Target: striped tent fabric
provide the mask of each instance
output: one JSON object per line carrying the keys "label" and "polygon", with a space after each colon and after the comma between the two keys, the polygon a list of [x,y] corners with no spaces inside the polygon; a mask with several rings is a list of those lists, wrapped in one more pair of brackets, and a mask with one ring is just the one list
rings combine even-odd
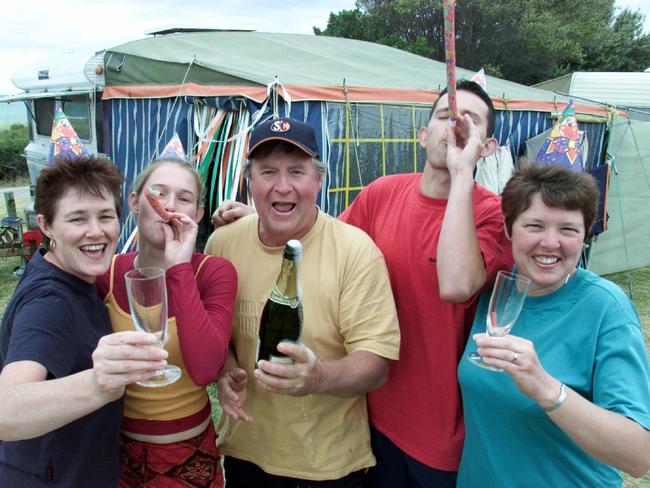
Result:
{"label": "striped tent fabric", "polygon": [[[207,187],[206,216],[210,215],[225,198],[249,202],[248,187],[241,171],[250,130],[253,124],[274,116],[289,116],[309,123],[320,136],[318,140],[321,159],[329,166],[317,204],[328,213],[336,216],[347,207],[362,188],[378,177],[389,174],[421,171],[426,155],[417,140],[418,129],[428,123],[430,106],[422,104],[366,103],[335,103],[316,101],[287,103],[280,100],[276,108],[241,97],[178,97],[157,99],[112,99],[104,101],[104,116],[110,136],[108,143],[110,154],[126,178],[124,202],[137,174],[158,154],[176,132]],[[548,130],[554,122],[549,113],[532,111],[496,110],[495,137],[501,146],[508,146],[515,161],[525,153],[527,140]],[[600,165],[604,150],[606,124],[593,122],[580,122],[580,126],[587,134],[589,149],[585,169]],[[124,216],[120,250],[132,235],[134,220]],[[211,229],[207,218],[203,231],[209,233]]]}
{"label": "striped tent fabric", "polygon": [[[181,99],[115,99],[104,101],[104,126],[111,137],[105,142],[111,157],[115,161],[125,178],[123,193],[124,208],[128,209],[128,194],[132,191],[136,176],[162,152],[167,142],[177,133],[183,146],[187,148],[192,147],[190,133],[193,105],[186,103]],[[129,212],[123,212],[122,221],[122,231],[117,249],[123,249],[135,227],[133,218],[129,216]]]}
{"label": "striped tent fabric", "polygon": [[[430,107],[421,105],[399,106],[392,104],[343,104],[327,103],[327,131],[329,136],[330,156],[328,161],[330,181],[327,202],[329,214],[338,215],[350,204],[359,191],[375,179],[384,175],[422,171],[426,156],[417,139],[417,131],[428,123]],[[527,140],[540,134],[553,126],[553,120],[546,112],[497,110],[494,136],[500,145],[509,148],[514,161],[525,154]],[[581,121],[581,129],[586,132],[589,144],[588,159],[585,163],[586,169],[600,165],[604,152],[606,124]]]}

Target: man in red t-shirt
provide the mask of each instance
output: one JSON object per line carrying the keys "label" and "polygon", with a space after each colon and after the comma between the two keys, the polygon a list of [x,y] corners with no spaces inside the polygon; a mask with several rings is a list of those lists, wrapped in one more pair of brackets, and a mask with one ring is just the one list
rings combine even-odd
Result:
{"label": "man in red t-shirt", "polygon": [[465,345],[474,310],[474,299],[483,287],[494,280],[497,270],[511,266],[510,246],[504,234],[500,198],[474,183],[473,171],[479,158],[493,153],[497,146],[493,134],[495,115],[490,97],[474,82],[459,82],[457,95],[459,115],[455,132],[450,127],[446,90],[435,102],[429,124],[419,132],[419,144],[426,149],[427,159],[423,173],[386,176],[375,181],[362,191],[350,206],[339,218],[366,231],[373,239],[383,253],[388,267],[399,319],[402,342],[399,361],[391,362],[388,380],[384,386],[368,394],[373,448],[378,464],[370,473],[370,487],[454,487],[464,438],[462,406],[456,373],[458,363]]}
{"label": "man in red t-shirt", "polygon": [[[391,361],[388,378],[384,386],[368,394],[373,451],[379,464],[370,470],[369,486],[373,488],[454,487],[464,438],[462,407],[456,371],[473,317],[473,303],[480,290],[493,281],[497,271],[512,266],[510,245],[504,234],[500,198],[474,183],[473,172],[479,158],[493,153],[498,145],[493,135],[495,120],[494,109],[490,98],[475,82],[462,81],[457,85],[458,117],[456,130],[451,130],[446,89],[434,103],[428,125],[419,132],[419,144],[426,149],[427,159],[423,173],[386,176],[377,180],[364,189],[339,218],[362,229],[371,236],[384,255],[389,271],[402,337],[399,361]],[[224,202],[213,216],[214,225],[223,225],[253,210],[236,202]]]}

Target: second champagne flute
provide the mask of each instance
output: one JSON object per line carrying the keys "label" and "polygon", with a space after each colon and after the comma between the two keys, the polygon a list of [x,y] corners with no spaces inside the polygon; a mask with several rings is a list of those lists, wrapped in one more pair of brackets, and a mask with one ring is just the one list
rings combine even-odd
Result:
{"label": "second champagne flute", "polygon": [[[521,311],[530,286],[531,280],[524,276],[504,271],[499,271],[497,275],[490,299],[488,310],[486,316],[486,331],[489,336],[500,337],[507,335],[511,330]],[[477,352],[472,352],[468,357],[469,360],[478,366],[494,371],[503,371],[484,362]]]}

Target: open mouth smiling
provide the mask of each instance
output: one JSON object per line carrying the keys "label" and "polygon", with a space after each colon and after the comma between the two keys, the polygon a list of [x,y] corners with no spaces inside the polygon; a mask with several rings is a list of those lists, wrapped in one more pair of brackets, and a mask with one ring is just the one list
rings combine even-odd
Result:
{"label": "open mouth smiling", "polygon": [[556,264],[560,260],[558,257],[552,256],[534,256],[533,259],[539,264],[544,266],[548,266]]}
{"label": "open mouth smiling", "polygon": [[296,206],[296,204],[294,203],[280,202],[276,202],[272,204],[272,206],[274,210],[280,213],[288,213],[292,211]]}
{"label": "open mouth smiling", "polygon": [[88,255],[92,257],[96,257],[102,255],[106,249],[107,245],[105,244],[90,244],[86,245],[79,246],[80,251],[86,255]]}

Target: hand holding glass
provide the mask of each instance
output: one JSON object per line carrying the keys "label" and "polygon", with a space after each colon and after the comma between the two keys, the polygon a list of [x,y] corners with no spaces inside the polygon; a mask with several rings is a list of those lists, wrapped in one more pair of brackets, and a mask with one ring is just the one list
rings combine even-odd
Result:
{"label": "hand holding glass", "polygon": [[[167,296],[165,278],[165,271],[161,268],[149,267],[131,270],[125,274],[126,286],[130,310],[136,329],[154,334],[158,340],[157,345],[163,349],[166,340],[167,328]],[[137,382],[140,386],[151,387],[161,387],[176,382],[181,375],[181,371],[177,366],[167,365],[153,377],[147,380]]]}
{"label": "hand holding glass", "polygon": [[[499,271],[493,288],[488,308],[486,320],[486,330],[488,335],[494,337],[502,337],[509,333],[517,319],[522,309],[531,281],[524,276],[503,271]],[[502,371],[502,370],[489,365],[483,361],[477,352],[473,352],[467,358],[478,366],[495,371]]]}

